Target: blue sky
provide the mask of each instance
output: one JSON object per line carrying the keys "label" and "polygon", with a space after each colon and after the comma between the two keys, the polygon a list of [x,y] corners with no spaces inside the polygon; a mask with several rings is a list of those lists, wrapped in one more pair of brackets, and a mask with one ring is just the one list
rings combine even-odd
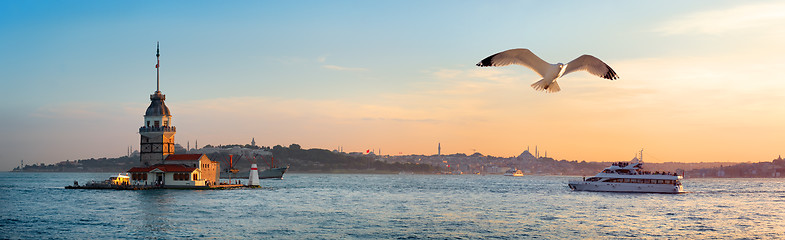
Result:
{"label": "blue sky", "polygon": [[[298,143],[308,148],[344,149],[351,152],[377,148],[388,154],[433,154],[438,141],[447,153],[476,151],[497,156],[515,156],[529,146],[539,145],[559,160],[618,161],[629,159],[641,147],[664,161],[767,161],[783,153],[785,85],[782,72],[785,35],[785,5],[775,1],[628,1],[572,1],[555,3],[534,1],[5,1],[0,2],[0,101],[0,134],[0,170],[13,168],[22,160],[33,163],[124,155],[128,146],[138,147],[138,127],[155,86],[155,42],[161,41],[161,87],[178,128],[176,143],[225,144],[249,142],[252,137],[262,145]],[[583,73],[569,75],[560,81],[563,91],[552,95],[529,88],[539,77],[524,67],[478,68],[473,65],[484,57],[511,48],[528,48],[548,62],[567,62],[581,54],[593,54],[612,66],[622,78],[612,82]]]}

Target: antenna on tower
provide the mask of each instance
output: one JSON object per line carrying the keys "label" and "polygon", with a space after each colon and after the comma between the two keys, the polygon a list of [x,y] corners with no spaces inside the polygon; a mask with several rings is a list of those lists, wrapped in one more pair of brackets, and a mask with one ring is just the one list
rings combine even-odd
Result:
{"label": "antenna on tower", "polygon": [[156,92],[160,92],[159,89],[159,66],[160,62],[159,59],[160,55],[159,50],[159,42],[157,42],[156,58],[157,62],[155,68],[156,66],[156,77],[157,83],[156,88]]}

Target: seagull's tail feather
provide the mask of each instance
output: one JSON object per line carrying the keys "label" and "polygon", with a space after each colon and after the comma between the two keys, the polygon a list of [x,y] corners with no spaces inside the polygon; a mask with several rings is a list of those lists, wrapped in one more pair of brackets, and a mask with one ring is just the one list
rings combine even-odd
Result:
{"label": "seagull's tail feather", "polygon": [[546,79],[542,79],[532,84],[530,86],[536,90],[545,91],[551,93],[560,91],[560,89],[559,84],[555,81],[550,80]]}

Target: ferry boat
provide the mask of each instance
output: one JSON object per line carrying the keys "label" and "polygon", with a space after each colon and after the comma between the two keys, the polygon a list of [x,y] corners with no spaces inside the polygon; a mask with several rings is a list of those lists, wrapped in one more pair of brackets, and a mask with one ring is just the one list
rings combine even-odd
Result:
{"label": "ferry boat", "polygon": [[642,150],[641,152],[641,159],[635,158],[630,162],[620,162],[612,164],[612,166],[606,168],[595,176],[584,180],[571,180],[568,184],[570,189],[578,191],[617,192],[657,193],[671,193],[676,194],[685,192],[680,180],[684,178],[675,173],[657,172],[653,172],[643,171]]}
{"label": "ferry boat", "polygon": [[524,175],[523,171],[515,169],[511,169],[507,171],[506,171],[504,175],[505,176],[512,176],[517,177],[524,176]]}

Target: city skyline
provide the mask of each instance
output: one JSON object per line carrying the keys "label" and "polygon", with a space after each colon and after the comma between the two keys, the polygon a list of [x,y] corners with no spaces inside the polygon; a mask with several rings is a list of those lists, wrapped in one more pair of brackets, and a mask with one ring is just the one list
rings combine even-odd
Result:
{"label": "city skyline", "polygon": [[[770,161],[785,151],[785,77],[780,70],[785,60],[785,3],[770,1],[569,2],[565,4],[515,1],[506,2],[440,1],[415,2],[311,1],[273,2],[238,1],[225,3],[177,1],[106,2],[102,1],[8,1],[0,3],[0,52],[1,110],[0,128],[0,171],[10,170],[22,160],[29,164],[126,155],[128,145],[138,148],[144,112],[156,87],[155,44],[161,41],[160,87],[178,130],[174,143],[237,144],[254,140],[261,146],[298,144],[305,148],[342,149],[350,153],[379,148],[392,155],[435,154],[439,142],[442,154],[478,152],[499,157],[516,156],[528,147],[537,145],[555,159],[587,161],[627,161],[643,147],[650,162],[745,162]],[[473,65],[491,54],[514,48],[528,48],[549,63],[568,61],[582,54],[592,54],[610,65],[621,77],[613,82],[582,72],[560,78],[561,92],[548,94],[529,87],[540,76],[522,66],[480,68]]]}

